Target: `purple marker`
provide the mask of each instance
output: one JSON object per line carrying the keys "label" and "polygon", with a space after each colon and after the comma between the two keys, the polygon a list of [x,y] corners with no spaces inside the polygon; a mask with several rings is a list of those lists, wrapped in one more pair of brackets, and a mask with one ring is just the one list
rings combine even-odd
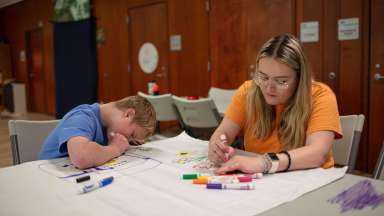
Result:
{"label": "purple marker", "polygon": [[206,186],[207,189],[219,189],[236,190],[254,190],[254,185],[253,183],[239,184],[228,184],[212,183],[208,183]]}

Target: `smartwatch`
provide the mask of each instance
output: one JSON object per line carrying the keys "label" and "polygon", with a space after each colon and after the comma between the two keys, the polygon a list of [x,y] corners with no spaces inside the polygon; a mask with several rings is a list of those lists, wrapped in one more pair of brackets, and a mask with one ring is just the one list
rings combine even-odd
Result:
{"label": "smartwatch", "polygon": [[268,157],[269,157],[272,164],[271,165],[270,170],[269,168],[268,173],[275,173],[277,171],[279,164],[279,160],[278,156],[274,153],[268,153]]}

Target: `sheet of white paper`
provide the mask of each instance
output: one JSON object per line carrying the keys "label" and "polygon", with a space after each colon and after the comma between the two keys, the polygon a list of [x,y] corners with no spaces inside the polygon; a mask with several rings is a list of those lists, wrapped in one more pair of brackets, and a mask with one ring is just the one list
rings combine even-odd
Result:
{"label": "sheet of white paper", "polygon": [[294,199],[344,176],[347,168],[315,169],[273,174],[254,180],[255,190],[240,191],[230,190],[208,190],[202,185],[193,185],[190,180],[182,180],[182,174],[196,171],[195,166],[206,163],[207,142],[192,138],[183,133],[174,138],[149,143],[130,150],[123,156],[112,162],[100,167],[112,169],[90,171],[92,181],[110,175],[116,177],[112,184],[89,193],[80,195],[77,193],[84,183],[78,185],[73,180],[77,177],[62,178],[66,176],[80,171],[73,168],[63,169],[63,165],[70,165],[67,159],[62,159],[50,161],[35,161],[12,167],[0,169],[0,215],[52,215],[53,210],[55,215],[194,215],[254,215]]}

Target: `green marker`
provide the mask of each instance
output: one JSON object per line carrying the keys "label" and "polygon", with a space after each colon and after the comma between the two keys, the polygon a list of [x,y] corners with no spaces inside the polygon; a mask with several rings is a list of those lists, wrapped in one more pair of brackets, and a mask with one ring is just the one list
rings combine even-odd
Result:
{"label": "green marker", "polygon": [[201,175],[199,174],[183,174],[183,180],[191,180],[196,179]]}

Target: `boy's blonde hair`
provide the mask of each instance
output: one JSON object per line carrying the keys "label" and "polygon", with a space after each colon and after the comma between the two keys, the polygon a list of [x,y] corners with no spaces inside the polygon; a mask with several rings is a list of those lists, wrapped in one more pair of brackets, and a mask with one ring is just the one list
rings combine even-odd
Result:
{"label": "boy's blonde hair", "polygon": [[147,134],[146,133],[146,137],[148,137],[152,135],[155,129],[156,125],[156,114],[154,108],[150,102],[146,99],[140,96],[131,96],[124,98],[115,102],[115,106],[119,109],[121,110],[125,110],[129,108],[133,108],[135,111],[134,122],[146,130]]}
{"label": "boy's blonde hair", "polygon": [[[271,39],[264,44],[259,53],[256,60],[256,70],[260,60],[265,57],[269,57],[287,65],[295,71],[297,76],[298,82],[295,92],[288,101],[282,114],[281,120],[277,125],[278,134],[283,150],[293,149],[305,145],[306,131],[308,120],[312,109],[311,96],[311,90],[312,76],[307,64],[307,61],[299,41],[293,36],[289,34],[282,34]],[[247,124],[251,129],[253,135],[259,139],[264,139],[270,136],[273,130],[276,119],[275,118],[276,115],[274,107],[266,103],[260,88],[254,82],[247,97],[247,116],[248,114]]]}

